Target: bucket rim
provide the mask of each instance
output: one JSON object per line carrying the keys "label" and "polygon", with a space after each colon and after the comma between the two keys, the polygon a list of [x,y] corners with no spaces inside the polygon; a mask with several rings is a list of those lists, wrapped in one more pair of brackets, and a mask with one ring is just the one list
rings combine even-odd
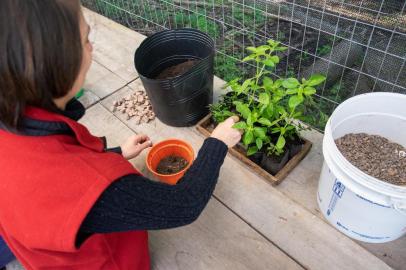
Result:
{"label": "bucket rim", "polygon": [[[406,201],[406,186],[401,186],[385,182],[375,177],[369,175],[358,168],[349,161],[341,152],[338,148],[333,138],[332,120],[337,114],[340,111],[347,105],[357,100],[364,99],[364,98],[373,96],[378,97],[394,97],[404,99],[406,104],[406,95],[398,93],[376,92],[372,93],[369,93],[358,95],[349,99],[348,99],[339,105],[330,117],[326,125],[325,134],[326,144],[330,145],[329,149],[333,151],[332,155],[336,157],[341,164],[344,165],[344,170],[349,170],[354,173],[356,177],[351,177],[353,181],[354,181],[374,191],[391,197],[400,199]],[[323,141],[323,149],[324,147],[324,138]],[[323,151],[323,155],[325,155],[324,150]]]}

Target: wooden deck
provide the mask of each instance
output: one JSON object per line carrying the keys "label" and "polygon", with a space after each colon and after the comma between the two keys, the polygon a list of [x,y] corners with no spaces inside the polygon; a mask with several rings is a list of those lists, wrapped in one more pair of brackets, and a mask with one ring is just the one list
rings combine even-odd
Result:
{"label": "wooden deck", "polygon": [[[317,184],[322,162],[321,144],[322,134],[312,130],[302,134],[314,144],[308,156],[290,174],[279,186],[273,187],[263,179],[255,175],[238,160],[228,155],[222,168],[217,186],[207,207],[197,221],[190,225],[175,229],[150,232],[150,247],[152,258],[152,269],[166,269],[170,270],[183,269],[191,270],[244,269],[264,270],[273,269],[378,269],[406,269],[406,238],[384,244],[367,244],[354,241],[337,231],[324,220],[318,209],[316,200]],[[135,90],[144,90],[133,65],[134,51],[145,37],[86,9],[86,16],[93,29],[92,38],[94,42],[94,61],[85,86],[87,90],[81,100],[89,108],[82,122],[86,125],[94,135],[106,136],[110,146],[116,146],[133,133],[146,133],[155,141],[171,137],[184,139],[191,143],[197,152],[205,139],[193,128],[176,128],[167,126],[158,120],[145,124],[137,125],[131,120],[127,121],[119,112],[113,114],[109,109],[114,101]],[[149,177],[145,164],[145,152],[131,163]],[[215,96],[219,95],[224,82],[215,78]],[[21,269],[15,262],[9,269]]]}

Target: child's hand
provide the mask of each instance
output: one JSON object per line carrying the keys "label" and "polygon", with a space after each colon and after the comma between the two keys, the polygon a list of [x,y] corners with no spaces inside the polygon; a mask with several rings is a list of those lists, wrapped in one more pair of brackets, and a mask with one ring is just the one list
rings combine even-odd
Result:
{"label": "child's hand", "polygon": [[215,138],[224,142],[230,148],[236,145],[241,139],[242,132],[241,131],[234,128],[233,129],[233,125],[239,121],[239,118],[236,116],[232,116],[227,119],[223,122],[218,125],[213,131],[211,135],[211,137]]}
{"label": "child's hand", "polygon": [[152,143],[149,137],[146,135],[140,134],[142,135],[134,135],[127,139],[125,143],[121,145],[122,155],[128,160],[133,158],[137,156],[145,149],[152,146]]}

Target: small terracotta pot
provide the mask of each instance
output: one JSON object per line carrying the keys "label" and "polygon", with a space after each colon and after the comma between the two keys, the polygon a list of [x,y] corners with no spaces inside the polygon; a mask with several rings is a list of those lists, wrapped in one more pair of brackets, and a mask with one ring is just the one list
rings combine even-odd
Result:
{"label": "small terracotta pot", "polygon": [[[182,178],[185,173],[189,168],[192,164],[194,159],[194,151],[190,144],[184,141],[176,139],[169,139],[160,142],[154,145],[150,150],[147,156],[146,161],[146,165],[150,172],[162,182],[173,185],[175,185],[180,178]],[[166,157],[171,155],[179,156],[188,161],[188,166],[182,170],[174,174],[166,175],[161,174],[157,173],[156,169],[160,161]]]}

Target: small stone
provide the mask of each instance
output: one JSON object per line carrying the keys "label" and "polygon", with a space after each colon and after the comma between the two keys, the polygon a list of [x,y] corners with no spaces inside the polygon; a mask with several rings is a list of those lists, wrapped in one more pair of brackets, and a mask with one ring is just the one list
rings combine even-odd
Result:
{"label": "small stone", "polygon": [[127,109],[123,108],[119,111],[124,114],[126,111],[126,110]]}
{"label": "small stone", "polygon": [[111,105],[110,110],[113,112],[115,112],[117,108],[118,107],[112,106]]}
{"label": "small stone", "polygon": [[118,106],[118,104],[119,106],[118,101],[114,101],[113,106]]}
{"label": "small stone", "polygon": [[131,95],[127,96],[125,98],[126,101],[130,101],[131,99]]}
{"label": "small stone", "polygon": [[387,170],[387,172],[390,176],[394,176],[398,174],[396,173],[398,173],[396,169],[390,168]]}
{"label": "small stone", "polygon": [[137,101],[140,103],[142,103],[144,101],[144,97],[141,95],[137,97]]}
{"label": "small stone", "polygon": [[149,122],[149,118],[145,115],[143,116],[142,117],[142,122],[144,123],[148,123]]}

